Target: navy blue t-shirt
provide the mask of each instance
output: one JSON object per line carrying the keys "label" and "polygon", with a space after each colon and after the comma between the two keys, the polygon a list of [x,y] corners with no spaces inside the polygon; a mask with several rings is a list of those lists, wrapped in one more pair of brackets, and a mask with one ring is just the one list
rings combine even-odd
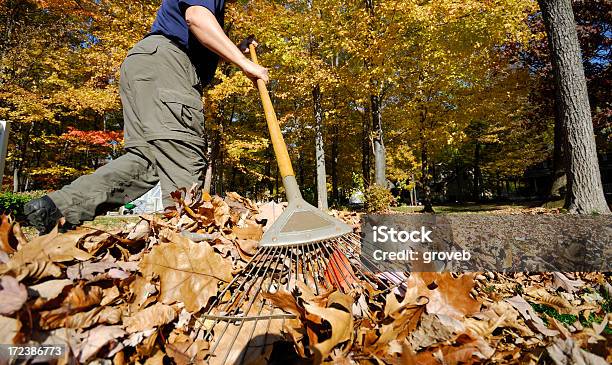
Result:
{"label": "navy blue t-shirt", "polygon": [[151,29],[150,34],[161,34],[171,39],[180,45],[188,55],[198,71],[201,80],[204,85],[211,81],[214,75],[219,59],[217,55],[202,45],[189,31],[187,23],[185,19],[185,11],[190,6],[202,6],[210,10],[214,15],[221,26],[223,26],[224,18],[224,0],[163,0]]}

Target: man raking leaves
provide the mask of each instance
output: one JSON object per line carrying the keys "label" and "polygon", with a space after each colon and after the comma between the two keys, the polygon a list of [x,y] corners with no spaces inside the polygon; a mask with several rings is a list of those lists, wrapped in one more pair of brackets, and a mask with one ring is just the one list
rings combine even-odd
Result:
{"label": "man raking leaves", "polygon": [[[117,208],[139,197],[160,182],[165,206],[173,205],[170,193],[180,188],[200,184],[207,162],[203,150],[205,129],[202,96],[203,87],[212,80],[220,57],[236,65],[254,82],[258,79],[268,82],[268,70],[248,60],[243,53],[225,34],[223,28],[225,0],[164,0],[149,34],[130,50],[120,69],[120,94],[123,107],[125,154],[98,169],[92,174],[81,177],[61,189],[26,204],[24,209],[28,220],[43,234],[52,230],[61,218],[65,218],[64,229],[69,228],[106,211]],[[254,41],[248,38],[240,45],[245,48]]]}

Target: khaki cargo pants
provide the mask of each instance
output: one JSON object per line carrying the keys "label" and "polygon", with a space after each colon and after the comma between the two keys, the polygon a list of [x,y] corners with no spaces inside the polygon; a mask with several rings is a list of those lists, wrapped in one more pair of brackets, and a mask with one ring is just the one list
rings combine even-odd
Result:
{"label": "khaki cargo pants", "polygon": [[142,40],[129,51],[120,69],[120,94],[123,107],[124,125],[125,154],[96,170],[93,174],[80,177],[70,184],[49,195],[69,223],[75,224],[121,206],[139,197],[161,181],[164,206],[174,205],[169,193],[183,187],[190,187],[195,183],[200,184],[206,167],[206,162],[203,150],[204,140],[204,119],[200,80],[188,56],[170,40],[160,35],[152,35]]}

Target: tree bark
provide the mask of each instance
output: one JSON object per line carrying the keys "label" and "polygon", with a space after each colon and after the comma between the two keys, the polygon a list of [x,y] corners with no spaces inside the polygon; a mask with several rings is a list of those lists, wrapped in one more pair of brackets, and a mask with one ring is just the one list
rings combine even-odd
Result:
{"label": "tree bark", "polygon": [[474,176],[473,187],[473,198],[475,201],[479,201],[481,196],[481,183],[482,175],[480,167],[480,142],[476,141],[474,153],[474,161],[473,172]]}
{"label": "tree bark", "polygon": [[269,144],[266,153],[266,157],[267,159],[265,169],[265,174],[267,181],[267,187],[269,194],[270,197],[272,197],[274,193],[274,182],[272,176],[272,167],[273,163],[275,160],[272,146],[273,145]]}
{"label": "tree bark", "polygon": [[332,190],[332,200],[334,204],[338,204],[339,200],[339,190],[338,169],[339,147],[339,130],[336,122],[332,127],[332,135],[331,158],[331,168]]}
{"label": "tree bark", "polygon": [[207,152],[206,152],[208,159],[207,167],[206,169],[204,182],[203,187],[203,191],[209,194],[211,193],[212,177],[213,173],[212,152],[212,148],[210,144],[209,144],[207,148]]}
{"label": "tree bark", "polygon": [[378,95],[371,95],[371,104],[372,122],[373,134],[372,138],[374,159],[375,161],[375,183],[383,187],[387,187],[386,176],[386,153],[383,138],[382,121],[380,99]]}
{"label": "tree bark", "polygon": [[563,121],[561,115],[560,116],[556,107],[555,109],[554,134],[554,142],[553,153],[552,170],[551,185],[549,195],[552,198],[560,198],[562,195],[562,191],[567,185],[567,180],[563,165],[564,156],[563,149]]}
{"label": "tree bark", "polygon": [[13,170],[13,193],[15,193],[19,192],[19,182],[20,178],[19,169],[18,167],[14,167]]}
{"label": "tree bark", "polygon": [[324,210],[328,210],[327,182],[324,147],[323,124],[323,114],[321,102],[321,90],[319,85],[316,85],[312,91],[314,111],[315,131],[315,154],[316,166],[317,200],[319,209]]}
{"label": "tree bark", "polygon": [[363,177],[364,187],[365,188],[369,187],[370,183],[371,157],[370,138],[369,110],[367,107],[364,111],[362,123],[362,173]]}
{"label": "tree bark", "polygon": [[562,117],[563,124],[565,155],[567,178],[567,190],[565,206],[570,213],[585,214],[597,213],[602,214],[609,214],[610,210],[605,200],[598,162],[593,128],[584,70],[577,36],[576,27],[570,0],[538,0],[548,36],[550,54],[553,67],[556,93],[555,106]]}
{"label": "tree bark", "polygon": [[421,145],[421,183],[423,190],[423,205],[424,207],[423,212],[432,213],[434,212],[432,204],[431,195],[430,176],[428,156],[427,143],[422,136]]}

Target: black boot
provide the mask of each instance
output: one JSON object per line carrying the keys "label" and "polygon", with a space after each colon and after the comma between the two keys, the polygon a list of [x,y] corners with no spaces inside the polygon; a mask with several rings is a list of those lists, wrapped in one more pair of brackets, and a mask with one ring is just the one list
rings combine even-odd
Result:
{"label": "black boot", "polygon": [[37,229],[41,235],[49,233],[58,223],[59,219],[63,217],[63,216],[53,201],[48,196],[44,196],[38,199],[34,199],[25,204],[24,208],[24,212],[29,223]]}

